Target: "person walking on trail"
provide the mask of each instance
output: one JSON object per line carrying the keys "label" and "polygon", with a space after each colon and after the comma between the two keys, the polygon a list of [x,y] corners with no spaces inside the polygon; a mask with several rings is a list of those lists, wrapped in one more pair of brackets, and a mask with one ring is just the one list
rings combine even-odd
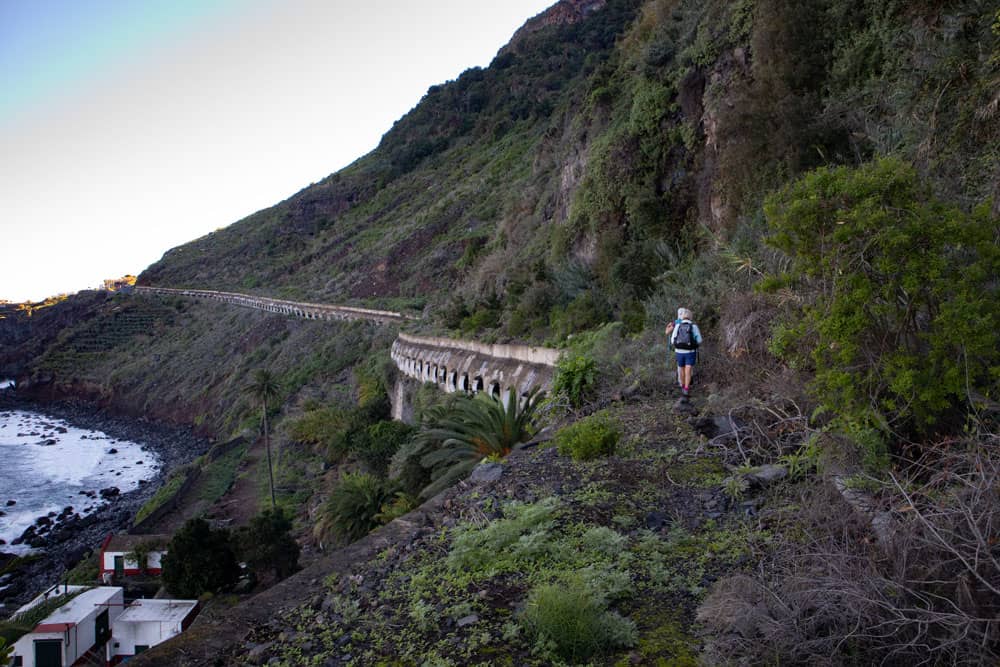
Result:
{"label": "person walking on trail", "polygon": [[[672,334],[676,326],[681,323],[682,319],[678,318],[668,323],[665,329],[665,333],[667,340],[668,356],[669,354],[669,350],[672,346]],[[683,387],[682,376],[682,369],[679,365],[677,368],[677,383],[678,387]]]}
{"label": "person walking on trail", "polygon": [[683,307],[678,309],[677,320],[668,324],[666,330],[670,337],[670,343],[675,351],[679,378],[682,394],[685,396],[689,395],[693,369],[697,359],[697,351],[702,341],[702,336],[697,324],[693,323],[693,315],[689,309]]}

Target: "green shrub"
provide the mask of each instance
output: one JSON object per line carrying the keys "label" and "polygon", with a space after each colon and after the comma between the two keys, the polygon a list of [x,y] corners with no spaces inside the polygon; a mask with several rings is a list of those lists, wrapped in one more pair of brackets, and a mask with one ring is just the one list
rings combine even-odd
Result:
{"label": "green shrub", "polygon": [[436,449],[437,443],[415,438],[402,444],[398,450],[394,453],[388,469],[388,477],[400,485],[404,492],[416,496],[432,482],[431,469],[421,465],[421,459]]}
{"label": "green shrub", "polygon": [[523,619],[528,630],[540,644],[549,648],[562,659],[576,663],[585,661],[612,648],[633,646],[636,641],[636,629],[634,623],[607,609],[605,601],[589,589],[581,579],[575,578],[564,583],[544,585],[536,588],[529,595]]}
{"label": "green shrub", "polygon": [[388,400],[388,387],[394,371],[394,366],[388,354],[383,352],[372,354],[361,363],[354,367],[353,372],[357,388],[357,402],[359,407],[364,408],[378,402]]}
{"label": "green shrub", "polygon": [[621,314],[621,319],[626,333],[635,334],[642,332],[645,327],[647,319],[647,314],[645,309],[641,302],[635,299],[631,299],[625,305]]}
{"label": "green shrub", "polygon": [[571,335],[599,326],[609,319],[609,309],[602,297],[593,290],[587,290],[579,295],[564,307],[557,307],[552,310],[550,321],[554,339],[560,341]]}
{"label": "green shrub", "polygon": [[611,557],[621,552],[627,542],[627,538],[623,535],[612,529],[605,526],[595,526],[586,530],[581,537],[582,544],[588,551],[592,551],[607,557]]}
{"label": "green shrub", "polygon": [[162,580],[167,589],[181,598],[198,598],[202,593],[227,590],[235,584],[239,575],[239,569],[228,530],[213,530],[205,520],[198,518],[187,521],[174,535],[167,546],[167,552],[162,559]]}
{"label": "green shrub", "polygon": [[[672,247],[666,244],[657,246],[657,252],[664,271],[655,279],[653,292],[644,300],[647,321],[664,323],[675,320],[678,307],[686,307],[692,310],[703,331],[718,318],[719,306],[728,300],[734,290],[738,289],[735,283],[738,273],[733,267],[727,266],[722,253],[697,252],[691,247]],[[704,234],[703,230],[696,230],[700,234]]]}
{"label": "green shrub", "polygon": [[385,393],[377,393],[365,400],[364,405],[348,410],[332,406],[310,410],[291,425],[290,434],[295,441],[313,445],[323,452],[329,463],[341,462],[347,454],[355,454],[373,470],[382,474],[396,448],[403,439],[403,432],[407,427],[401,424],[397,427],[381,426],[389,416],[389,403]]}
{"label": "green shrub", "polygon": [[463,334],[472,334],[487,329],[492,329],[498,326],[500,319],[501,313],[498,309],[486,306],[482,306],[472,314],[462,319],[460,324],[460,328]]}
{"label": "green shrub", "polygon": [[[997,222],[983,205],[971,215],[937,200],[910,165],[895,159],[884,159],[858,168],[818,169],[768,199],[765,209],[772,233],[768,241],[792,259],[788,275],[805,301],[788,319],[796,324],[782,327],[782,341],[772,347],[790,362],[815,369],[814,393],[843,426],[870,441],[873,431],[881,431],[883,440],[959,428],[969,394],[992,395],[1000,372],[1000,352],[995,342],[1000,316],[996,279],[1000,272],[1000,250],[994,241]],[[866,456],[875,461],[882,459],[878,447],[868,443]]]}
{"label": "green shrub", "polygon": [[396,492],[392,500],[384,504],[375,518],[382,524],[386,524],[408,513],[419,506],[420,502],[417,498],[410,494],[401,491]]}
{"label": "green shrub", "polygon": [[617,424],[605,411],[601,411],[576,422],[562,429],[556,434],[555,442],[560,454],[572,456],[574,460],[582,461],[612,454],[620,437],[620,432]]}
{"label": "green shrub", "polygon": [[575,351],[567,351],[562,354],[557,362],[556,373],[553,383],[553,392],[566,397],[574,407],[579,407],[592,395],[598,374],[596,361],[587,354]]}
{"label": "green shrub", "polygon": [[299,546],[291,534],[292,522],[281,509],[272,510],[268,509],[252,518],[248,526],[241,528],[236,535],[240,558],[245,561],[249,570],[258,579],[265,575],[272,575],[275,581],[283,579],[298,570]]}
{"label": "green shrub", "polygon": [[326,447],[345,429],[348,423],[348,411],[333,407],[327,407],[310,410],[293,422],[291,426],[291,436],[297,442]]}
{"label": "green shrub", "polygon": [[378,517],[384,505],[393,501],[395,490],[391,484],[373,475],[365,473],[345,473],[322,508],[321,517],[315,528],[316,536],[322,539],[335,536],[348,541],[353,541],[361,538],[380,524]]}
{"label": "green shrub", "polygon": [[380,476],[384,476],[395,453],[412,435],[414,428],[402,422],[390,421],[381,421],[367,427],[362,431],[358,431],[352,434],[349,443],[349,451],[365,466],[368,471]]}
{"label": "green shrub", "polygon": [[514,502],[504,507],[504,517],[484,526],[468,526],[459,532],[454,540],[447,558],[448,566],[455,570],[490,570],[495,561],[506,556],[505,552],[515,545],[531,542],[538,542],[538,536],[544,536],[551,528],[560,502],[556,499],[551,497],[534,504]]}
{"label": "green shrub", "polygon": [[506,323],[506,328],[508,335],[515,336],[530,334],[534,331],[544,329],[548,322],[550,312],[558,295],[554,287],[546,282],[537,281],[527,287],[519,294],[514,294],[512,290],[508,295],[508,300],[511,304],[511,311]]}

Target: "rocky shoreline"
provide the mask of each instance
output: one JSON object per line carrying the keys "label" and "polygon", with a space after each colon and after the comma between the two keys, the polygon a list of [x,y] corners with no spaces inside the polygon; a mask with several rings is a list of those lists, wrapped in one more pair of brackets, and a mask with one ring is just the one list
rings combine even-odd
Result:
{"label": "rocky shoreline", "polygon": [[66,572],[89,554],[98,550],[103,539],[110,533],[127,531],[137,511],[161,486],[168,472],[206,452],[211,447],[211,441],[194,433],[190,428],[108,413],[87,405],[68,402],[40,403],[20,398],[10,391],[0,391],[0,410],[21,410],[39,413],[63,420],[76,427],[101,431],[118,440],[127,440],[138,443],[158,456],[162,464],[157,475],[131,492],[106,497],[108,503],[86,517],[65,520],[43,535],[44,545],[30,558],[17,559],[14,555],[0,551],[0,571],[6,571],[0,579],[0,603],[8,611],[30,600],[47,587],[60,582]]}

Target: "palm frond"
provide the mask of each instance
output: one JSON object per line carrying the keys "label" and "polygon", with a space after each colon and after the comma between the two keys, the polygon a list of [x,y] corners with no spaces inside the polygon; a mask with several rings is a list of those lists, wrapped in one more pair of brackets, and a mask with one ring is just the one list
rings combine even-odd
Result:
{"label": "palm frond", "polygon": [[428,489],[444,489],[440,480],[446,477],[448,485],[469,471],[484,458],[491,456],[505,456],[519,444],[528,441],[533,433],[533,419],[538,403],[545,394],[535,389],[520,400],[515,391],[510,389],[506,402],[482,393],[474,397],[462,396],[448,407],[430,409],[425,413],[422,429],[415,440],[422,445],[435,448],[420,458],[420,466],[434,471],[434,483],[420,494],[426,498]]}

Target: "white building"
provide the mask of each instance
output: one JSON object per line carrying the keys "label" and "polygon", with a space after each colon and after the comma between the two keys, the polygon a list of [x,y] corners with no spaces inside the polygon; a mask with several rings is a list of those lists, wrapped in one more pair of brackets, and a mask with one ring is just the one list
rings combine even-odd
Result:
{"label": "white building", "polygon": [[[112,583],[112,577],[134,576],[144,574],[158,576],[162,573],[161,560],[166,551],[166,545],[170,539],[171,535],[108,535],[101,545],[100,560],[102,583]],[[147,552],[147,560],[145,564],[141,564],[130,558],[137,550]]]}
{"label": "white building", "polygon": [[124,610],[123,588],[117,587],[100,587],[87,589],[79,586],[56,586],[18,610],[17,616],[66,592],[78,594],[51,613],[28,634],[20,638],[14,645],[14,665],[24,667],[60,667],[72,665],[87,653],[94,656],[97,661],[106,660],[105,646],[112,635],[111,624]]}
{"label": "white building", "polygon": [[112,659],[114,663],[120,659],[141,653],[151,647],[179,634],[188,627],[196,615],[198,604],[196,600],[141,599],[133,602],[113,623],[113,639],[111,646]]}
{"label": "white building", "polygon": [[18,639],[13,648],[13,666],[18,667],[68,667],[77,663],[113,665],[179,634],[190,625],[198,611],[198,602],[194,600],[174,600],[142,599],[125,606],[122,587],[108,587],[56,586],[17,611],[15,617],[66,592],[79,594],[51,613],[30,632]]}

